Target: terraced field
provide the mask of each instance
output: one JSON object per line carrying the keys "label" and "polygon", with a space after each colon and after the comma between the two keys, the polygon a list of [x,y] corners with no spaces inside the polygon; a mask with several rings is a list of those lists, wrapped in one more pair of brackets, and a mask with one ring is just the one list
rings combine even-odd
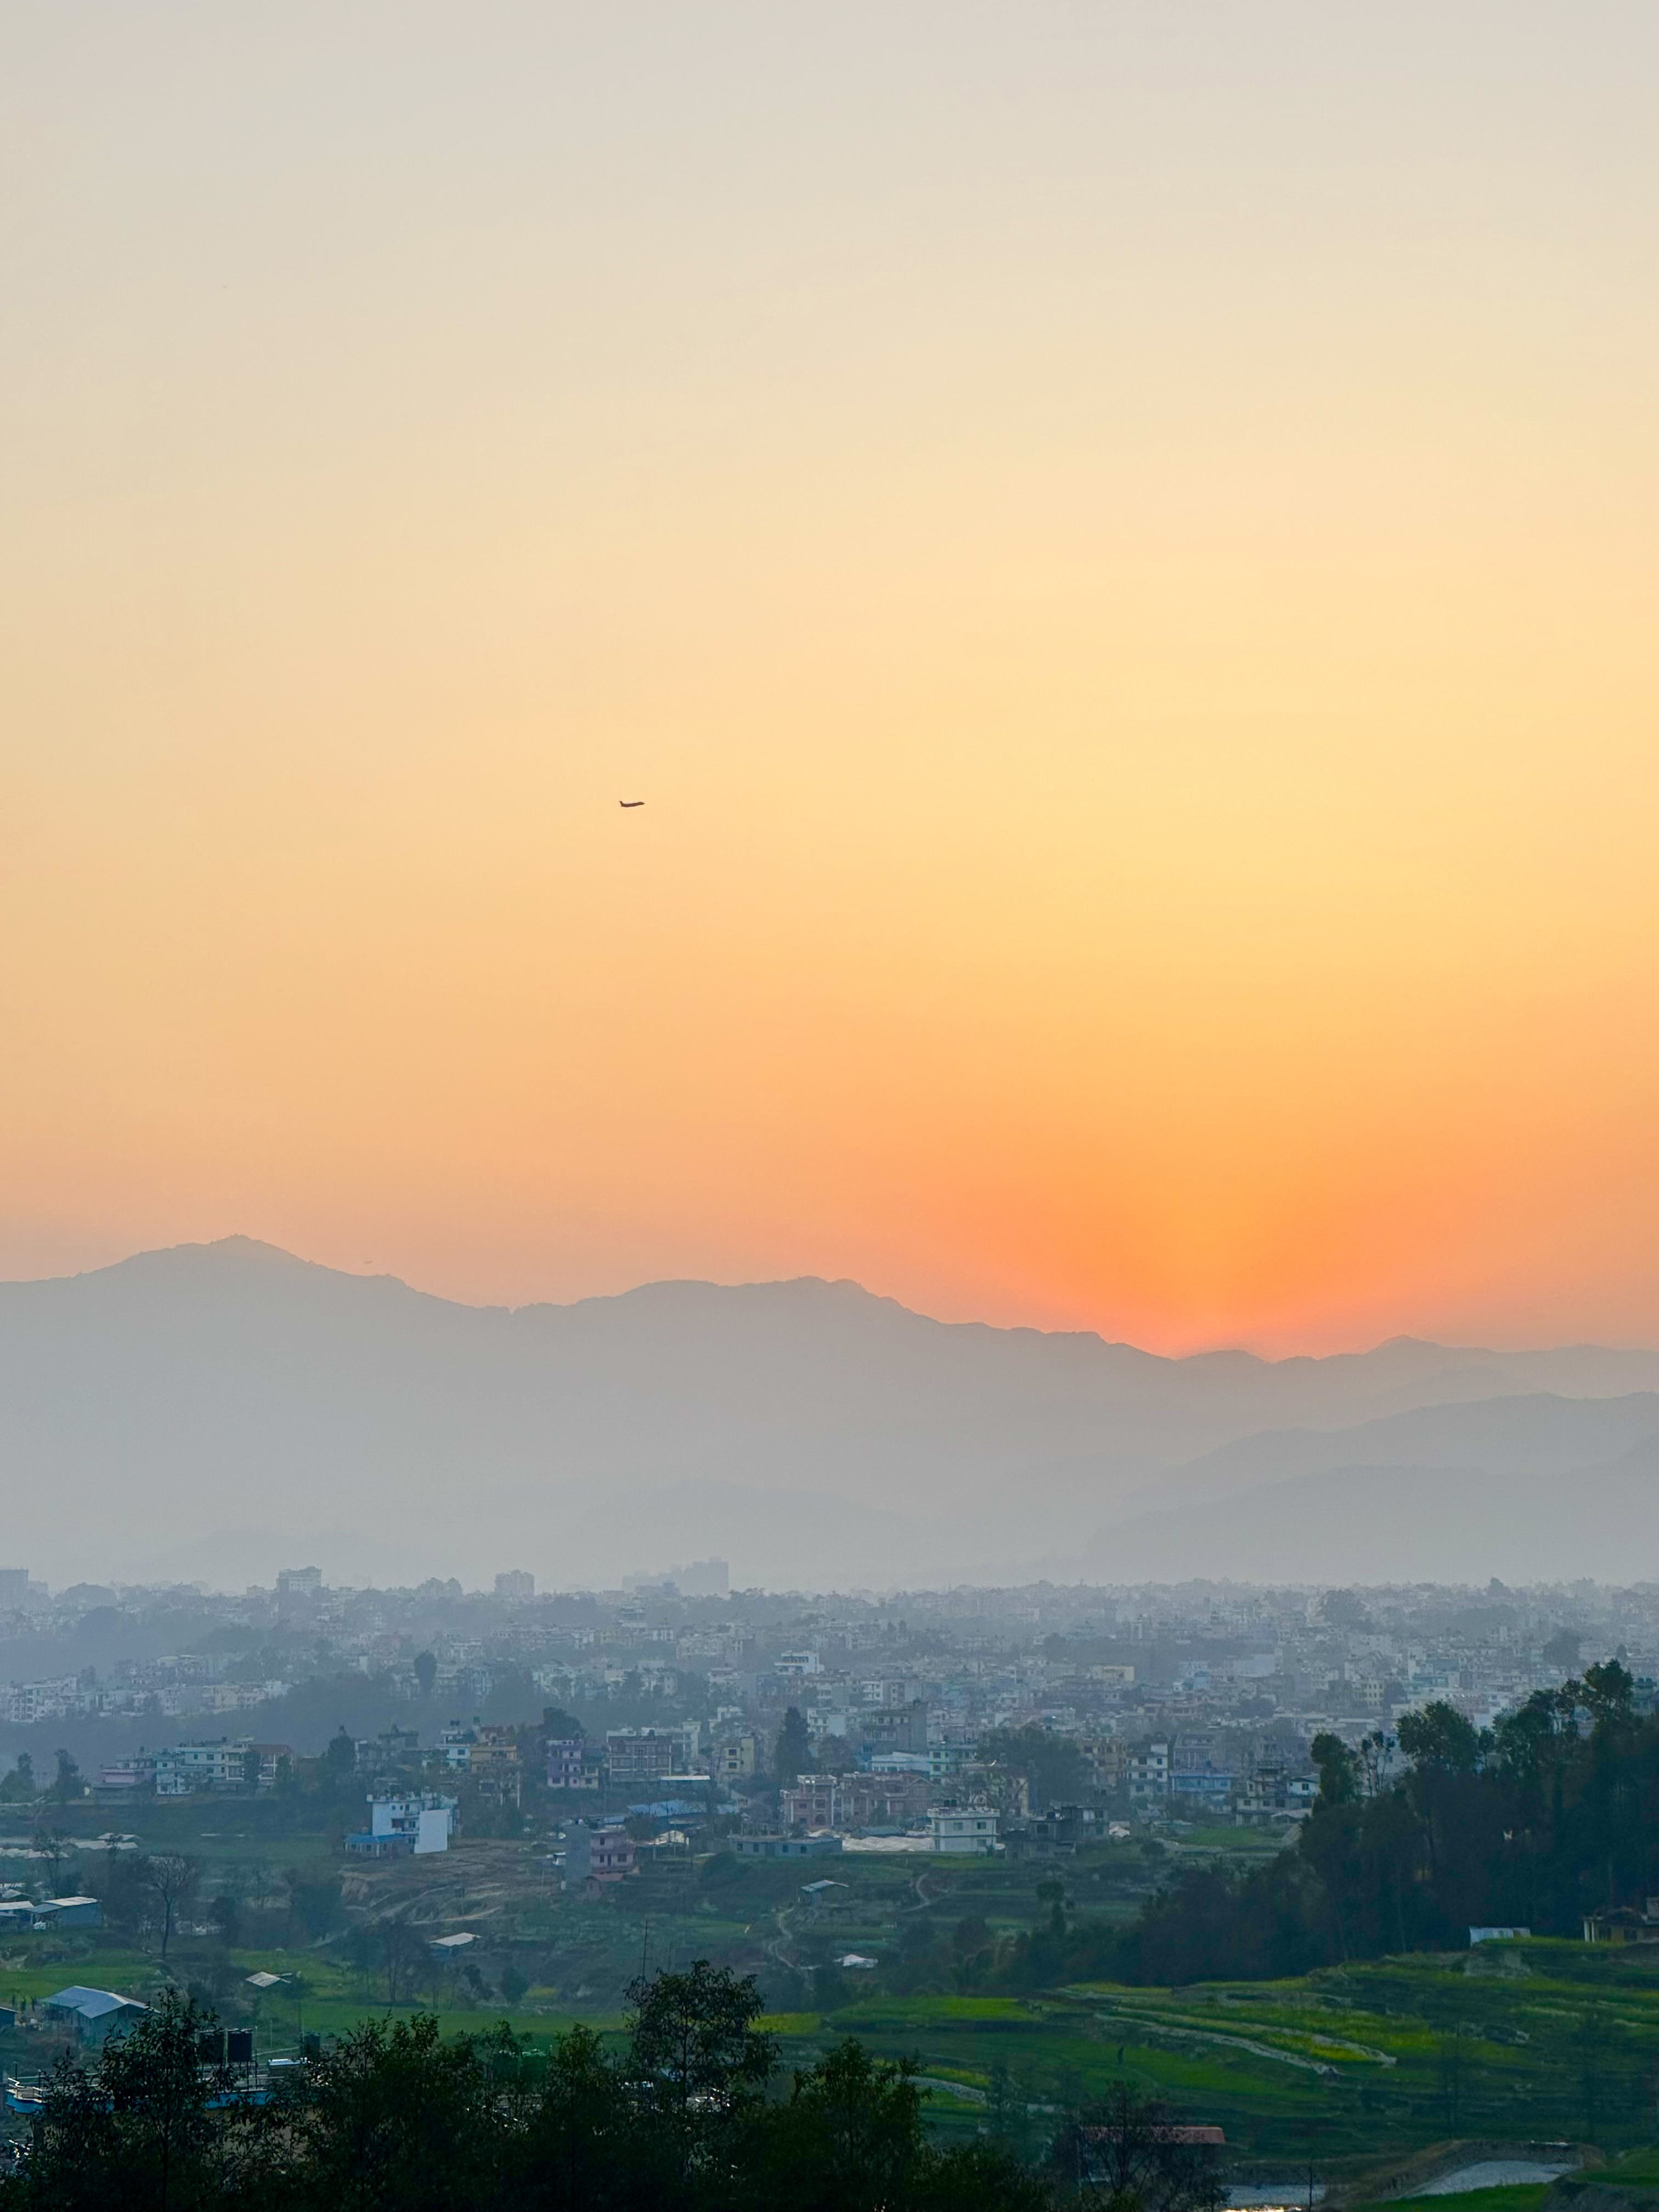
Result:
{"label": "terraced field", "polygon": [[[1192,2118],[1222,2124],[1240,2166],[1352,2177],[1452,2139],[1505,2144],[1558,2139],[1631,2155],[1616,2169],[1626,2188],[1659,2190],[1659,1957],[1650,1950],[1537,1942],[1352,1966],[1283,1983],[1203,1984],[1172,1991],[1090,1983],[1036,1993],[901,1996],[863,1990],[834,2009],[782,2011],[767,2019],[788,2064],[805,2063],[836,2040],[854,2034],[882,2055],[915,2057],[929,2087],[932,2123],[947,2133],[994,2126],[1036,2148],[1058,2112],[1123,2079],[1168,2097]],[[326,1949],[234,1958],[237,1979],[258,1965],[303,1977],[260,2001],[262,2044],[291,2048],[299,2028],[332,2034],[389,2008]],[[540,2042],[580,2016],[613,2033],[622,2027],[613,1994],[592,2003],[532,1986],[515,2005],[436,2004],[447,2030],[479,2029],[502,2016]],[[0,1961],[0,1999],[38,1996],[70,1979],[118,1988],[146,1986],[155,1972],[153,1958],[89,1946],[73,1961]],[[1468,2212],[1534,2212],[1531,2198],[1505,2197]],[[9,2036],[6,2063],[18,2065],[23,2040]],[[421,1989],[397,2010],[432,2002]]]}

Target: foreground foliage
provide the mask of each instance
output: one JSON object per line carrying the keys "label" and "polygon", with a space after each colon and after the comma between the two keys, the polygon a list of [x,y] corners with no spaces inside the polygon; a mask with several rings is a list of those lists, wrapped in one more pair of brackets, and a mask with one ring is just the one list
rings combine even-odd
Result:
{"label": "foreground foliage", "polygon": [[1068,2124],[1046,2170],[1030,2170],[988,2140],[943,2148],[927,2139],[914,2063],[878,2060],[850,2039],[782,2084],[773,2040],[756,2027],[761,2002],[755,1984],[703,1964],[635,1985],[629,2042],[618,2057],[584,2028],[536,2055],[504,2026],[487,2036],[444,2039],[431,2016],[368,2024],[302,2067],[264,2102],[241,2094],[233,2075],[203,2055],[208,2016],[173,1998],[92,2058],[59,2062],[19,2175],[0,2185],[0,2206],[83,2212],[118,2204],[132,2212],[758,2212],[787,2201],[799,2212],[1033,2212],[1104,2183],[1115,2203],[1124,2172],[1140,2178],[1137,2200],[1167,2212],[1205,2212],[1217,2199],[1212,2172],[1182,2140],[1164,2107],[1131,2097]]}

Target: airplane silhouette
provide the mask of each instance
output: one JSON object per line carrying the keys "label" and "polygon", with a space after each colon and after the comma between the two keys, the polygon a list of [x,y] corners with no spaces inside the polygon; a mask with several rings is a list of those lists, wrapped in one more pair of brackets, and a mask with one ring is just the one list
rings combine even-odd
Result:
{"label": "airplane silhouette", "polygon": [[635,801],[619,801],[619,805],[624,809],[636,808],[643,805],[645,802],[635,799]]}

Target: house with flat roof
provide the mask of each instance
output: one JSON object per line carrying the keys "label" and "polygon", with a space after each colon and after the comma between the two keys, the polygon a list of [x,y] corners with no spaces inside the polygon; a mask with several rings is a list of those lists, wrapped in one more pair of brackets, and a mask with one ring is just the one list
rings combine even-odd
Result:
{"label": "house with flat roof", "polygon": [[999,1851],[999,1814],[984,1804],[964,1807],[937,1807],[929,1812],[930,1846],[934,1852],[963,1855],[990,1855]]}

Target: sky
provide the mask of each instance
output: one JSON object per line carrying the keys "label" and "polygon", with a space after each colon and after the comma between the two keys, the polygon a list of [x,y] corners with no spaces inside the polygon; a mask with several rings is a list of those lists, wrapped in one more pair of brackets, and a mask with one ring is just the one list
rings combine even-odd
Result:
{"label": "sky", "polygon": [[1331,1351],[1406,1333],[1497,1343],[1659,1342],[1659,15],[1644,5],[982,1],[223,5],[60,0],[0,12],[0,1276],[44,1276],[234,1231],[475,1302],[574,1298],[662,1277],[848,1276],[940,1316],[1091,1328],[1162,1350]]}

